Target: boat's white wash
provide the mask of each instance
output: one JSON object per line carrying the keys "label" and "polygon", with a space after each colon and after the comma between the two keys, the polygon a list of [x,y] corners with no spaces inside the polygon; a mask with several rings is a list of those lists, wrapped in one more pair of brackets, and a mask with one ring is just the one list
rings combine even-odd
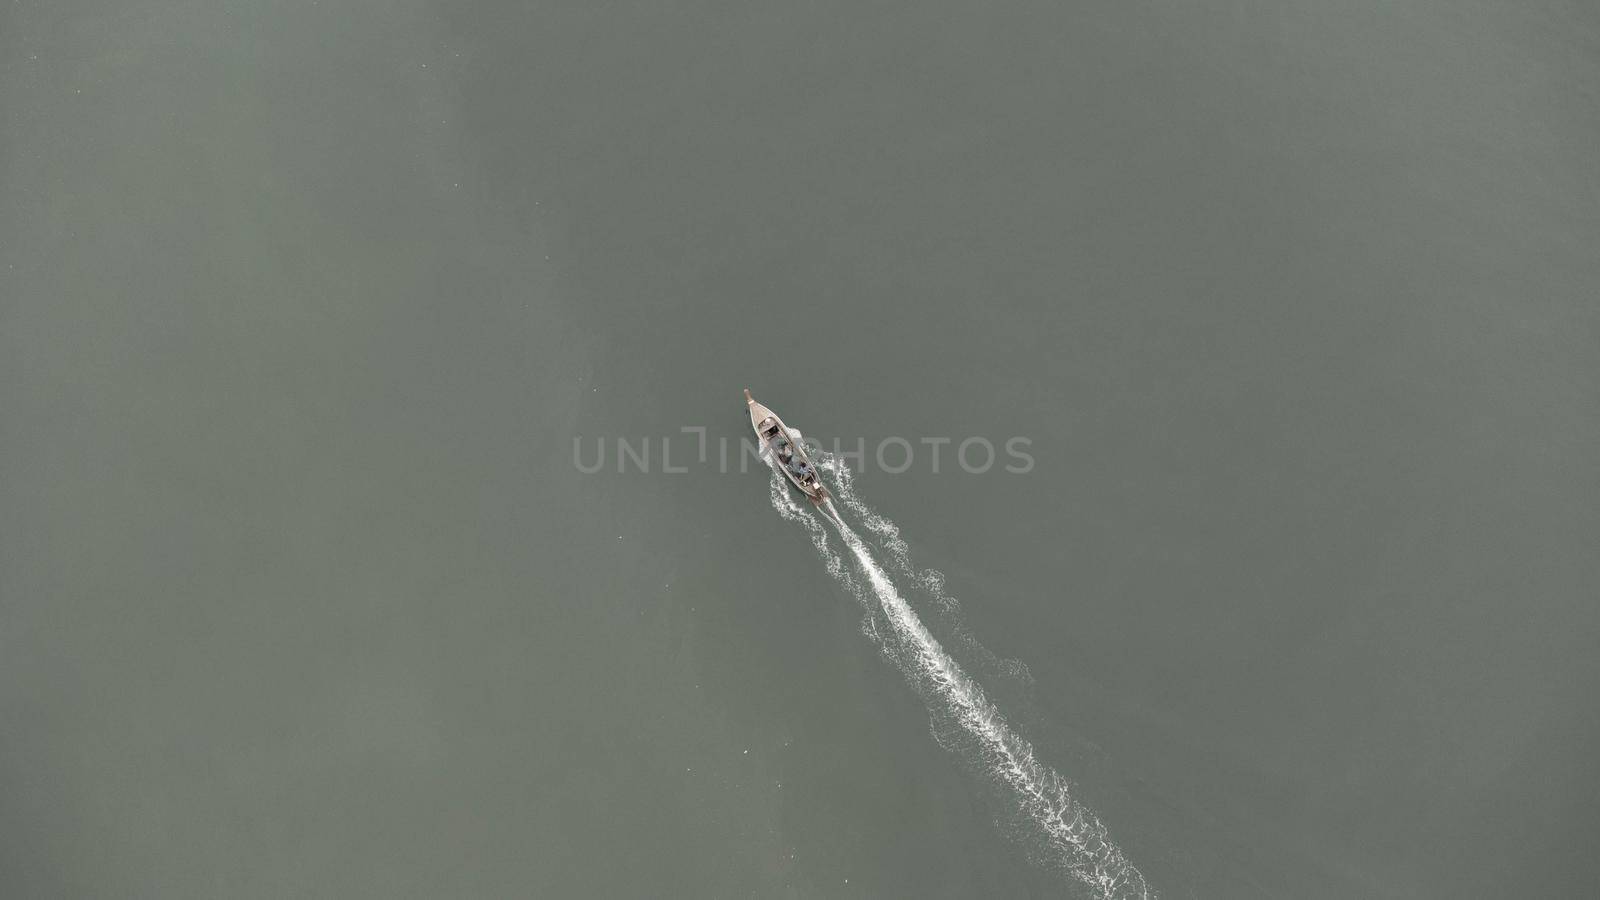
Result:
{"label": "boat's white wash", "polygon": [[829,502],[828,518],[865,578],[866,585],[857,584],[827,541],[827,532],[819,517],[796,501],[774,465],[770,492],[773,505],[785,518],[803,524],[831,573],[864,602],[874,602],[892,633],[890,641],[868,629],[924,695],[937,721],[953,721],[970,739],[980,758],[970,760],[1011,794],[1021,819],[1037,829],[1035,853],[1042,863],[1063,870],[1105,900],[1154,897],[1143,875],[1110,840],[1106,829],[1092,810],[1072,796],[1069,781],[1037,760],[1030,744],[1009,727],[978,685],[964,673],[917,616],[859,536],[838,515]]}

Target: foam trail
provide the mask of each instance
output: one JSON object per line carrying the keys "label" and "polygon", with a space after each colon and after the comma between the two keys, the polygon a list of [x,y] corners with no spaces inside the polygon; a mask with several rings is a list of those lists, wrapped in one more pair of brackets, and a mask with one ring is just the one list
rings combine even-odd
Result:
{"label": "foam trail", "polygon": [[860,498],[855,489],[853,472],[840,460],[824,451],[818,467],[828,473],[839,501],[857,517],[885,551],[889,569],[906,578],[936,603],[942,624],[949,633],[947,639],[954,642],[965,659],[979,664],[980,669],[1027,687],[1033,686],[1033,678],[1026,665],[1017,660],[1000,658],[979,642],[960,624],[960,601],[947,592],[944,573],[934,569],[916,567],[911,561],[908,545],[893,522],[875,511]]}
{"label": "foam trail", "polygon": [[868,629],[926,696],[936,726],[944,725],[939,741],[957,752],[970,749],[973,761],[1016,801],[1018,818],[1030,828],[1035,859],[1063,871],[1088,887],[1098,900],[1146,900],[1155,896],[1142,874],[1109,839],[1106,829],[1092,810],[1072,796],[1067,780],[1037,760],[1030,744],[1010,728],[976,682],[968,677],[920,620],[863,541],[841,518],[830,519],[866,581],[864,586],[854,581],[826,540],[826,526],[795,502],[781,475],[774,468],[771,495],[774,507],[787,519],[804,524],[830,572],[864,602],[874,601],[893,640],[883,640],[870,625]]}

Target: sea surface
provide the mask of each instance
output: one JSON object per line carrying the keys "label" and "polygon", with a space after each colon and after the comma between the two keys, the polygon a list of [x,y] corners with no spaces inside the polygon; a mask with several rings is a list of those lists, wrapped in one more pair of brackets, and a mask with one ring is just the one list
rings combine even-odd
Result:
{"label": "sea surface", "polygon": [[[1553,0],[1021,3],[18,0],[0,5],[0,897],[77,898],[1480,898],[1593,896],[1600,881],[1600,552],[1600,6]],[[812,441],[835,503],[816,510],[749,452],[744,387]]]}

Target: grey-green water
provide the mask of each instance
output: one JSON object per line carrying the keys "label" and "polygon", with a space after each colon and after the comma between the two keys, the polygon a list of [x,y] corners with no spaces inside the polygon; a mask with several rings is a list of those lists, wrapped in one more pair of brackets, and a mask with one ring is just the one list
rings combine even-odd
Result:
{"label": "grey-green water", "polygon": [[[897,571],[897,587],[1045,765],[1068,778],[1163,897],[1585,897],[1600,879],[1597,689],[1600,397],[1600,15],[1591,4],[1540,2],[813,4],[74,1],[0,7],[0,892],[9,897],[1053,897],[1081,890],[1029,859],[1006,796],[935,735],[928,704],[862,628],[872,621],[797,525],[772,509],[765,468],[720,473],[716,443],[746,436],[741,386],[821,441],[1026,436],[1037,465],[1024,474],[933,472],[925,454],[899,476],[868,465],[854,487],[962,603],[958,616]],[[573,446],[650,437],[652,474],[579,471]]]}

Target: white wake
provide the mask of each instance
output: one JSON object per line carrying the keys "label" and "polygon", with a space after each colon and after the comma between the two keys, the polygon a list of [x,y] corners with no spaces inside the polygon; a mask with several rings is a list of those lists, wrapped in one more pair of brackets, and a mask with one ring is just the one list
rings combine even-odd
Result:
{"label": "white wake", "polygon": [[[833,507],[833,517],[821,516],[797,503],[783,476],[774,467],[770,488],[771,501],[781,516],[804,526],[830,573],[868,607],[865,629],[926,697],[939,743],[964,757],[1005,790],[1015,804],[1016,819],[1031,831],[1026,842],[1036,862],[1062,871],[1089,888],[1098,900],[1147,900],[1156,896],[1141,873],[1109,838],[1106,828],[1092,810],[1073,796],[1069,781],[1036,759],[1030,743],[1012,730],[976,682],[966,675],[917,616],[867,546]],[[893,523],[871,511],[856,495],[847,470],[824,454],[820,466],[834,475],[841,501],[886,543],[894,568],[919,581],[946,605],[956,602],[943,591],[942,576],[931,570],[918,571],[911,566],[907,549]],[[831,522],[866,583],[858,583],[829,541],[826,520]],[[878,634],[878,621],[887,626],[888,634]]]}

